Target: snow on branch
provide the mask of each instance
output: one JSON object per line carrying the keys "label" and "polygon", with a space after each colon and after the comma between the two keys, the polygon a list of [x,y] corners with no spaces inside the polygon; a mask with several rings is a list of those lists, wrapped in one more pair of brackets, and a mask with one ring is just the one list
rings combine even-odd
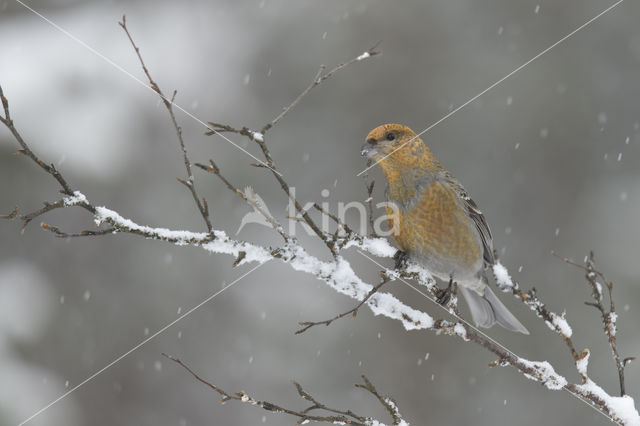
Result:
{"label": "snow on branch", "polygon": [[[309,253],[298,243],[289,243],[277,248],[270,248],[231,238],[222,230],[213,229],[211,233],[202,233],[180,230],[172,230],[164,228],[156,228],[138,224],[105,207],[96,207],[94,221],[97,226],[107,223],[113,227],[111,233],[131,233],[150,239],[165,241],[181,246],[195,246],[216,254],[227,254],[241,259],[234,264],[239,265],[252,262],[264,263],[273,259],[278,259],[287,264],[294,270],[312,275],[323,281],[336,291],[361,302],[374,286],[364,282],[352,269],[350,263],[341,256],[331,261],[323,261]],[[375,315],[381,315],[401,321],[407,330],[432,328],[434,322],[431,316],[406,305],[389,293],[375,293],[365,302]],[[363,237],[356,240],[349,240],[348,247],[358,247],[377,256],[389,253],[383,240]]]}

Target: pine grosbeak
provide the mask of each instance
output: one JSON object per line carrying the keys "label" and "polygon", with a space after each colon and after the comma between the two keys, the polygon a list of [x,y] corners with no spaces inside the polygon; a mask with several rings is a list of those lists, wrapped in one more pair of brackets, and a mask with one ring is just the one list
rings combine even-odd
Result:
{"label": "pine grosbeak", "polygon": [[[423,266],[439,279],[457,283],[469,306],[474,323],[482,327],[490,327],[496,323],[509,330],[530,334],[527,330],[503,304],[489,287],[485,269],[494,264],[492,236],[483,214],[458,181],[438,162],[424,143],[410,128],[397,124],[386,124],[376,128],[369,133],[362,148],[362,154],[378,163],[388,183],[387,194],[388,201],[396,205],[398,222],[393,235],[401,254]],[[388,207],[388,224],[394,229],[393,216]]]}

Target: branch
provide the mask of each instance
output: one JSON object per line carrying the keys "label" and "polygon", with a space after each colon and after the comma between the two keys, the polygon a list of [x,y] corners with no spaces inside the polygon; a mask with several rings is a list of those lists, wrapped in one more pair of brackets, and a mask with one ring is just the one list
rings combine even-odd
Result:
{"label": "branch", "polygon": [[321,66],[314,79],[310,85],[290,104],[275,118],[264,126],[260,132],[255,132],[246,127],[239,129],[234,128],[230,126],[209,121],[209,124],[214,128],[205,134],[211,135],[217,132],[230,132],[243,135],[256,142],[262,151],[266,161],[266,168],[270,169],[273,175],[294,206],[296,210],[301,216],[306,224],[310,227],[319,239],[324,242],[334,258],[337,256],[335,244],[322,231],[312,219],[295,197],[291,190],[291,186],[285,181],[282,174],[276,167],[272,157],[265,141],[265,133],[275,125],[309,93],[312,89],[331,77],[337,72],[356,62],[358,62],[379,54],[376,44],[370,49],[358,56],[335,67],[324,75],[323,73],[325,66]]}
{"label": "branch", "polygon": [[[580,354],[576,353],[570,338],[571,330],[564,317],[547,310],[544,304],[535,295],[535,291],[522,292],[517,282],[512,281],[505,268],[498,262],[494,268],[497,282],[500,287],[511,292],[539,315],[552,330],[559,334],[571,349],[576,367],[583,379],[582,385],[569,383],[566,378],[558,374],[548,362],[531,361],[516,355],[462,319],[455,308],[455,303],[446,310],[458,319],[456,324],[441,319],[437,320],[430,319],[432,323],[428,328],[439,334],[453,335],[478,344],[499,357],[492,366],[513,366],[528,378],[539,382],[552,390],[562,389],[589,404],[611,420],[622,425],[634,425],[640,422],[640,417],[634,405],[633,399],[627,396],[615,397],[611,396],[588,377],[587,368],[590,353],[588,349],[583,350]],[[416,264],[409,264],[405,269],[397,271],[386,270],[382,272],[392,279],[399,279],[435,303],[438,290],[429,273]],[[422,292],[408,283],[405,279],[414,279],[427,288],[429,295]],[[410,328],[403,322],[406,329]]]}
{"label": "branch", "polygon": [[96,210],[79,191],[74,191],[62,175],[55,167],[53,163],[48,164],[43,161],[32,151],[15,126],[11,117],[8,100],[5,96],[1,84],[0,87],[0,101],[3,107],[4,117],[0,116],[0,123],[4,124],[10,131],[21,147],[16,153],[25,155],[56,180],[61,187],[60,192],[66,196],[56,202],[51,203],[47,201],[43,202],[44,207],[40,209],[24,215],[19,214],[19,208],[17,205],[10,214],[1,216],[0,218],[10,220],[19,220],[24,221],[20,231],[24,231],[31,221],[53,210],[63,208],[78,206],[94,214]]}
{"label": "branch", "polygon": [[245,127],[241,129],[236,129],[230,126],[212,122],[209,123],[214,129],[205,133],[207,135],[211,135],[221,131],[238,133],[247,137],[258,144],[264,154],[266,161],[266,165],[252,164],[257,167],[264,167],[269,169],[294,206],[296,210],[301,216],[304,221],[325,244],[328,248],[333,256],[337,255],[333,244],[326,237],[319,227],[312,219],[295,197],[290,186],[284,179],[281,172],[277,169],[275,165],[265,141],[264,134],[252,131]]}
{"label": "branch", "polygon": [[622,360],[619,354],[617,347],[616,335],[617,327],[616,323],[617,317],[612,293],[613,285],[613,281],[608,281],[607,287],[610,302],[608,311],[604,303],[602,284],[597,281],[598,276],[605,282],[607,281],[603,273],[595,269],[594,254],[592,250],[585,258],[585,266],[572,262],[568,258],[560,256],[553,251],[552,254],[568,264],[584,270],[586,279],[592,289],[592,297],[595,302],[585,302],[586,305],[592,306],[599,310],[601,314],[605,334],[607,335],[613,358],[618,371],[620,390],[620,396],[626,395],[625,387],[624,370],[627,363],[635,359],[635,357],[629,357]]}
{"label": "branch", "polygon": [[381,53],[376,50],[377,44],[370,49],[357,57],[339,65],[323,75],[324,66],[321,66],[312,83],[289,105],[275,118],[269,123],[264,126],[259,134],[260,137],[254,137],[253,139],[260,147],[271,170],[273,175],[289,198],[294,205],[297,212],[301,215],[305,222],[324,243],[329,249],[334,258],[337,256],[335,244],[328,240],[324,234],[307,213],[293,195],[289,185],[275,167],[275,165],[265,141],[265,135],[267,131],[275,125],[311,91],[315,87],[332,76],[337,72],[356,62],[358,62]]}
{"label": "branch", "polygon": [[311,84],[301,93],[298,96],[293,102],[284,108],[280,114],[262,128],[261,133],[263,135],[283,118],[314,88],[340,70],[354,63],[367,59],[381,53],[375,49],[378,47],[379,43],[378,43],[360,55],[350,60],[335,67],[324,75],[322,74],[326,67],[322,64]]}
{"label": "branch", "polygon": [[302,328],[296,331],[295,334],[300,334],[315,326],[319,325],[323,325],[328,326],[334,321],[350,315],[355,318],[359,309],[375,294],[376,294],[381,287],[390,281],[390,278],[382,273],[381,274],[382,281],[371,289],[367,295],[353,308],[334,317],[327,320],[316,322],[299,322],[299,324]]}
{"label": "branch", "polygon": [[[312,396],[297,382],[292,382],[298,394],[303,400],[311,402],[312,405],[302,410],[289,409],[273,403],[252,398],[244,391],[229,393],[212,383],[204,379],[192,370],[189,366],[179,359],[163,353],[162,355],[181,366],[197,380],[222,396],[219,401],[222,405],[231,400],[243,402],[263,409],[267,411],[282,413],[298,418],[296,426],[305,424],[311,421],[320,423],[345,424],[364,426],[370,426],[375,425],[384,426],[384,424],[372,418],[359,415],[350,410],[339,410],[322,403]],[[364,384],[356,384],[355,386],[365,390],[374,395],[391,415],[394,421],[393,425],[400,425],[403,420],[394,402],[387,397],[380,396],[376,389],[366,377],[362,376]],[[311,411],[324,411],[327,413],[312,414]],[[406,422],[402,424],[408,426]]]}
{"label": "branch", "polygon": [[9,105],[8,101],[3,92],[1,85],[0,86],[0,100],[3,106],[4,113],[4,117],[0,117],[0,122],[8,128],[18,143],[20,144],[21,148],[17,153],[25,155],[41,167],[46,172],[55,178],[62,188],[62,191],[65,195],[72,196],[73,192],[69,185],[55,167],[53,163],[47,164],[33,153],[15,127],[10,115]]}
{"label": "branch", "polygon": [[[81,205],[81,203],[75,203],[72,201],[73,197],[64,197],[64,198],[53,203],[47,202],[48,201],[43,202],[44,207],[27,214],[23,215],[19,213],[19,208],[17,205],[10,214],[1,216],[0,218],[10,220],[19,220],[24,221],[20,231],[24,231],[31,221],[53,210],[69,207],[73,205]],[[81,195],[78,191],[74,191],[76,195]]]}
{"label": "branch", "polygon": [[383,406],[384,406],[391,416],[393,420],[393,425],[408,425],[403,419],[394,400],[390,399],[389,397],[381,396],[373,385],[366,376],[362,375],[364,385],[360,384],[356,384],[355,386],[366,390],[375,396]]}
{"label": "branch", "polygon": [[151,76],[149,71],[144,62],[139,49],[135,43],[126,25],[126,16],[123,15],[122,20],[119,24],[126,34],[131,44],[135,51],[144,72],[149,82],[150,86],[161,98],[170,116],[171,121],[176,131],[179,144],[183,157],[187,176],[186,180],[178,179],[178,181],[188,188],[201,215],[209,232],[212,233],[212,228],[207,201],[204,197],[201,199],[198,194],[195,185],[195,180],[191,168],[191,163],[188,156],[182,134],[182,128],[177,122],[173,109],[173,105],[177,92],[175,89],[170,100],[165,96],[158,85]]}
{"label": "branch", "polygon": [[49,225],[44,222],[41,223],[41,228],[46,231],[52,232],[56,236],[60,238],[86,237],[89,236],[97,236],[114,234],[118,232],[118,229],[113,227],[97,231],[89,230],[82,231],[78,233],[67,233],[62,231],[57,227]]}
{"label": "branch", "polygon": [[571,338],[572,334],[572,330],[565,318],[564,314],[560,315],[547,309],[546,305],[537,297],[537,291],[534,287],[529,290],[525,291],[521,289],[519,283],[511,278],[507,270],[499,261],[496,253],[494,252],[496,262],[492,269],[498,287],[504,292],[509,292],[523,303],[530,309],[535,312],[538,317],[544,320],[547,327],[559,335],[568,347],[575,362],[580,359],[580,355],[576,350]]}
{"label": "branch", "polygon": [[269,213],[259,200],[257,196],[249,186],[244,192],[233,185],[230,182],[221,172],[216,163],[211,158],[209,167],[199,163],[194,164],[198,167],[206,171],[219,177],[226,187],[249,204],[264,217],[264,218],[281,236],[285,242],[290,242],[296,240],[286,233],[280,223],[272,216]]}
{"label": "branch", "polygon": [[375,181],[373,178],[370,183],[365,185],[367,192],[367,196],[366,201],[368,209],[368,223],[370,230],[369,237],[378,237],[375,230],[373,215],[373,195],[372,197]]}
{"label": "branch", "polygon": [[[338,226],[337,231],[342,231],[346,234],[353,235],[354,233],[350,227],[339,218],[321,207],[318,203],[314,203],[313,206],[316,210],[332,219]],[[336,237],[337,239],[337,232]]]}
{"label": "branch", "polygon": [[[562,376],[558,375],[549,363],[528,360],[517,356],[469,325],[466,321],[452,322],[440,319],[436,320],[426,313],[411,308],[390,294],[372,291],[374,287],[363,282],[353,271],[349,263],[340,256],[331,262],[323,262],[308,253],[298,244],[287,244],[281,248],[271,249],[231,239],[222,231],[215,230],[211,233],[195,233],[187,231],[174,231],[162,228],[151,228],[137,224],[104,207],[96,207],[96,225],[107,221],[119,232],[126,232],[149,238],[172,242],[178,245],[194,245],[215,253],[230,254],[242,259],[238,264],[255,261],[264,262],[276,258],[288,264],[295,270],[308,273],[323,281],[337,291],[360,301],[366,299],[365,303],[375,315],[379,314],[401,321],[407,330],[428,329],[440,334],[457,336],[463,340],[476,343],[498,356],[495,365],[505,366],[511,365],[524,374],[527,378],[537,381],[552,390],[563,389],[575,396],[588,402],[606,416],[621,425],[633,424],[622,417],[618,410],[624,406],[627,412],[636,413],[632,420],[640,419],[633,405],[633,399],[627,396],[618,398],[612,397],[589,379],[581,385],[571,384]],[[391,257],[395,251],[385,247],[383,240],[360,239],[351,241],[343,247],[357,247],[369,250],[372,254]],[[434,284],[429,272],[411,264],[407,273],[433,292]],[[386,275],[390,278],[403,278],[399,273],[387,270]],[[586,372],[586,360],[582,359],[584,366]],[[451,308],[450,313],[457,315]]]}
{"label": "branch", "polygon": [[314,232],[319,239],[324,242],[334,258],[338,255],[335,246],[325,235],[308,213],[297,200],[294,195],[289,184],[284,179],[276,167],[263,137],[260,138],[254,139],[261,149],[267,162],[267,164],[276,180],[277,180],[283,190],[287,195],[289,199],[293,204],[296,210],[301,216],[305,222]]}

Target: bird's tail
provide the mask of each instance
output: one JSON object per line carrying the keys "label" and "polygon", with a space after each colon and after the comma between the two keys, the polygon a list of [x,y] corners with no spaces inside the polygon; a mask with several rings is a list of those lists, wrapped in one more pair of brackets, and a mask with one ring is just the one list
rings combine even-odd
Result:
{"label": "bird's tail", "polygon": [[488,328],[492,326],[496,323],[509,330],[522,333],[528,335],[529,331],[520,322],[504,305],[493,292],[487,284],[484,288],[484,294],[480,295],[474,290],[459,286],[459,288],[464,296],[470,309],[473,320],[477,326]]}

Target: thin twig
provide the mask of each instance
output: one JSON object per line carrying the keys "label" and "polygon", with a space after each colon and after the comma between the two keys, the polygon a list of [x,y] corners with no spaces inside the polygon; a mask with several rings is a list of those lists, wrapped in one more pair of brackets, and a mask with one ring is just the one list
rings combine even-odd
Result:
{"label": "thin twig", "polygon": [[293,241],[292,237],[287,234],[286,233],[280,223],[263,208],[257,200],[247,196],[245,193],[236,187],[221,173],[220,169],[214,161],[211,158],[209,166],[199,163],[195,163],[196,166],[208,172],[217,176],[224,183],[226,187],[256,209],[275,230],[281,235],[285,242]]}
{"label": "thin twig", "polygon": [[176,131],[179,146],[183,155],[184,163],[187,174],[186,180],[178,179],[180,183],[186,186],[189,190],[210,234],[213,228],[210,219],[208,205],[205,198],[199,198],[195,185],[195,180],[191,168],[191,163],[188,156],[182,134],[182,128],[177,122],[174,112],[173,107],[174,102],[177,91],[174,91],[171,99],[168,99],[163,93],[158,85],[153,79],[141,56],[140,50],[134,41],[126,25],[126,17],[124,14],[119,24],[126,34],[132,46],[135,50],[137,56],[151,87],[161,98],[170,116],[173,125]]}
{"label": "thin twig", "polygon": [[[560,255],[553,250],[552,249],[551,254],[557,258],[570,265],[574,266],[587,272],[592,272],[599,276],[604,280],[602,281],[606,281],[606,279],[603,273],[599,271],[594,269],[590,271],[588,267],[577,263],[572,261],[568,258]],[[588,256],[585,260],[585,261],[588,260]]]}
{"label": "thin twig", "polygon": [[[581,360],[581,355],[576,349],[571,337],[566,334],[562,328],[557,325],[558,320],[564,320],[563,316],[557,314],[547,309],[546,305],[538,298],[535,286],[528,290],[522,290],[517,280],[512,279],[513,285],[508,288],[501,287],[502,290],[511,292],[514,296],[535,312],[538,317],[544,320],[546,325],[560,336],[568,348],[575,363]],[[496,263],[499,258],[497,251],[494,249],[494,256]],[[586,376],[582,378],[586,381]],[[496,276],[496,283],[498,281]]]}
{"label": "thin twig", "polygon": [[[373,424],[382,424],[372,418],[359,415],[350,410],[341,410],[333,408],[319,401],[305,390],[300,384],[294,381],[292,383],[301,398],[312,403],[309,407],[299,411],[286,408],[270,402],[258,400],[251,397],[244,391],[230,393],[201,377],[186,364],[179,359],[163,353],[162,355],[182,367],[197,380],[222,396],[219,402],[223,404],[231,400],[244,402],[271,412],[283,413],[298,418],[296,425],[301,425],[313,421],[334,424],[347,424],[357,426],[363,426]],[[373,385],[366,377],[362,376],[365,385],[356,384],[356,387],[364,389],[376,397],[392,416],[395,426],[402,418],[395,405],[389,398],[381,397]],[[309,413],[316,410],[323,411],[333,414],[326,415]]]}
{"label": "thin twig", "polygon": [[287,106],[283,108],[282,112],[269,123],[264,126],[261,131],[263,135],[271,128],[277,124],[283,117],[287,115],[289,111],[293,108],[315,87],[320,84],[322,74],[326,67],[325,65],[321,65],[314,78],[313,79],[312,83],[301,92],[296,99]]}
{"label": "thin twig", "polygon": [[[592,250],[585,259],[585,266],[576,263],[554,252],[551,253],[560,259],[565,263],[576,267],[585,271],[585,277],[592,289],[592,297],[595,302],[585,302],[586,305],[593,306],[600,312],[603,324],[603,328],[611,348],[613,358],[618,372],[620,391],[621,396],[626,395],[624,371],[627,362],[635,359],[635,357],[629,357],[621,360],[617,347],[616,333],[617,329],[616,320],[617,316],[614,303],[613,294],[613,281],[607,281],[603,273],[595,269],[594,254]],[[608,311],[605,305],[602,290],[602,285],[597,281],[596,277],[600,277],[606,284],[610,301]]]}
{"label": "thin twig", "polygon": [[42,222],[40,225],[42,229],[50,232],[54,233],[57,237],[62,238],[83,237],[94,236],[111,235],[120,232],[117,228],[113,227],[97,231],[89,230],[82,231],[78,233],[68,233],[61,231],[58,227],[52,226]]}
{"label": "thin twig", "polygon": [[[73,196],[73,192],[70,186],[56,168],[53,163],[47,164],[38,157],[33,152],[26,143],[16,128],[10,114],[9,105],[8,101],[3,92],[2,86],[0,86],[0,100],[2,104],[4,112],[4,117],[0,117],[0,122],[4,124],[10,131],[16,140],[20,145],[22,149],[16,152],[25,155],[41,167],[46,172],[55,178],[62,188],[62,193],[69,196]],[[92,212],[96,212],[91,205],[86,205],[82,208],[84,208]]]}
{"label": "thin twig", "polygon": [[379,54],[380,52],[376,50],[378,43],[361,55],[335,67],[323,75],[324,65],[320,67],[311,84],[300,93],[293,102],[284,108],[282,112],[262,128],[260,138],[252,138],[260,147],[271,170],[274,176],[293,204],[297,212],[301,215],[305,222],[324,243],[329,249],[335,258],[337,254],[334,245],[324,234],[292,194],[290,186],[284,179],[281,173],[278,173],[268,148],[265,142],[265,133],[274,126],[285,116],[314,88],[324,81],[330,78],[337,72],[354,63]]}
{"label": "thin twig", "polygon": [[[330,218],[337,224],[335,232],[332,234],[328,232],[325,232],[326,238],[331,241],[332,245],[337,252],[341,247],[336,245],[339,241],[343,243],[349,239],[355,237],[357,234],[352,231],[350,227],[339,218],[328,211],[322,207],[318,203],[314,203],[313,207],[317,210],[322,214]],[[324,217],[322,221],[324,228]]]}
{"label": "thin twig", "polygon": [[403,418],[398,409],[397,405],[394,400],[388,397],[380,395],[377,390],[368,378],[364,375],[361,375],[364,385],[360,384],[356,384],[355,386],[366,390],[376,397],[380,403],[389,413],[393,420],[393,425],[399,425],[403,423]]}
{"label": "thin twig", "polygon": [[332,318],[322,321],[314,322],[306,321],[297,323],[302,327],[294,333],[297,335],[303,333],[309,329],[315,326],[320,325],[324,325],[329,326],[333,322],[337,320],[350,315],[355,318],[359,310],[372,296],[378,292],[381,287],[390,281],[390,279],[386,274],[382,274],[383,279],[380,283],[373,287],[365,297],[356,305],[351,309],[347,311],[337,315]]}
{"label": "thin twig", "polygon": [[[547,309],[546,305],[537,297],[537,291],[535,287],[525,291],[514,287],[513,294],[531,309],[535,311],[538,317],[542,318],[548,326],[554,330],[562,339],[570,350],[573,359],[576,361],[580,360],[580,355],[577,351],[570,336],[567,336],[555,323],[556,318],[561,318],[563,317]],[[518,285],[516,281],[514,279],[514,284]]]}
{"label": "thin twig", "polygon": [[366,201],[368,208],[368,222],[370,229],[369,236],[374,237],[378,237],[377,233],[376,233],[374,224],[373,203],[373,195],[372,197],[375,181],[373,178],[370,183],[365,185],[367,192],[367,197]]}
{"label": "thin twig", "polygon": [[195,163],[195,166],[209,173],[216,175],[225,185],[228,189],[235,193],[240,190],[230,183],[230,182],[225,176],[220,173],[220,170],[216,163],[211,159],[209,159],[210,164],[209,166],[199,163]]}
{"label": "thin twig", "polygon": [[304,221],[328,248],[334,258],[337,257],[334,241],[326,235],[305,210],[292,193],[291,187],[284,179],[281,172],[276,168],[275,164],[265,141],[265,133],[275,125],[311,91],[315,87],[332,76],[340,70],[354,63],[379,54],[380,52],[376,50],[378,44],[357,57],[339,65],[323,75],[325,67],[321,66],[311,84],[304,89],[302,93],[275,118],[270,122],[265,125],[259,133],[252,131],[248,128],[237,129],[228,125],[213,122],[209,122],[213,129],[205,134],[213,134],[217,132],[231,132],[243,135],[256,142],[262,151],[266,161],[265,167],[270,169],[276,179]]}
{"label": "thin twig", "polygon": [[[32,151],[15,126],[11,117],[8,100],[5,96],[1,84],[0,86],[0,101],[3,107],[4,117],[0,117],[0,122],[8,128],[21,147],[17,152],[26,156],[42,168],[45,172],[49,174],[58,182],[61,187],[61,193],[70,197],[73,197],[80,193],[74,191],[63,176],[56,168],[53,163],[47,164]],[[12,220],[15,219],[22,220],[23,224],[20,230],[24,230],[31,221],[55,209],[78,206],[94,214],[96,211],[94,206],[87,201],[70,202],[71,199],[66,198],[53,203],[45,201],[43,208],[21,216],[17,205],[9,215],[0,216],[0,218]]]}
{"label": "thin twig", "polygon": [[307,414],[314,410],[324,410],[332,413],[337,414],[347,419],[346,423],[353,424],[349,417],[358,421],[367,421],[366,417],[360,416],[356,414],[351,410],[342,410],[331,408],[324,404],[320,402],[303,389],[301,385],[295,381],[292,381],[292,383],[296,389],[300,397],[305,400],[313,403],[314,404],[301,411],[301,413]]}
{"label": "thin twig", "polygon": [[311,84],[296,97],[296,99],[283,109],[281,113],[263,127],[261,131],[263,135],[283,118],[314,88],[340,70],[354,63],[374,56],[380,54],[376,49],[379,43],[375,45],[362,54],[350,60],[335,67],[325,74],[322,74],[326,67],[322,65],[316,74]]}
{"label": "thin twig", "polygon": [[68,207],[64,204],[64,200],[59,200],[58,202],[52,203],[45,201],[44,203],[44,207],[30,213],[23,215],[19,214],[19,209],[17,205],[12,212],[8,215],[0,216],[0,218],[4,219],[13,220],[15,219],[23,221],[23,226],[22,224],[21,231],[22,231],[29,225],[31,221],[44,214],[48,212],[56,209]]}
{"label": "thin twig", "polygon": [[[318,203],[314,203],[313,207],[317,210],[322,214],[330,218],[337,224],[335,232],[332,234],[326,231],[326,239],[331,241],[331,244],[336,252],[340,249],[335,245],[339,240],[344,241],[352,236],[356,235],[346,223],[345,223],[339,218],[321,207]],[[324,217],[322,222],[324,227]]]}
{"label": "thin twig", "polygon": [[[226,124],[222,124],[214,122],[208,121],[208,124],[211,125],[211,128],[205,132],[205,135],[209,136],[213,135],[217,133],[234,133],[245,136],[254,141],[256,137],[260,138],[255,132],[246,127],[239,129],[233,127]],[[264,164],[263,165],[265,167],[269,167]]]}
{"label": "thin twig", "polygon": [[268,165],[273,175],[289,198],[298,213],[302,217],[304,221],[313,231],[320,240],[324,242],[334,258],[337,258],[337,252],[333,243],[323,232],[313,220],[308,213],[299,202],[294,195],[289,184],[284,179],[276,167],[272,157],[263,137],[258,139],[254,139],[261,149],[264,155]]}
{"label": "thin twig", "polygon": [[[293,204],[296,210],[301,216],[303,220],[329,249],[334,259],[337,255],[333,243],[321,230],[294,196],[290,186],[284,179],[281,172],[277,170],[265,141],[264,134],[256,138],[256,133],[245,127],[241,129],[236,129],[230,126],[212,122],[208,122],[214,129],[205,134],[212,135],[217,131],[234,132],[246,136],[257,143],[261,149],[266,159],[266,164],[260,165],[252,163],[252,166],[268,168],[271,171],[283,190],[287,195],[289,199]],[[209,171],[206,167],[205,170]]]}

